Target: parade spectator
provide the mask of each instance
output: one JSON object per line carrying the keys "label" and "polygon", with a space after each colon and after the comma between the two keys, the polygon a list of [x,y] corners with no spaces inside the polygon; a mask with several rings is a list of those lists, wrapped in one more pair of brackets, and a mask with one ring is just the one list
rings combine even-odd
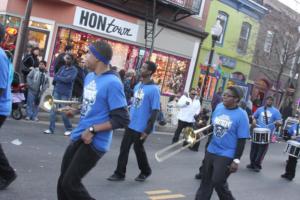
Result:
{"label": "parade spectator", "polygon": [[39,61],[38,57],[40,52],[40,49],[37,47],[35,47],[31,49],[31,53],[26,55],[25,56],[22,60],[21,63],[21,70],[23,74],[24,79],[25,83],[27,80],[27,76],[33,68],[38,68],[39,66]]}
{"label": "parade spectator", "polygon": [[[11,83],[10,77],[12,72],[10,68],[9,61],[3,49],[0,46],[0,102],[0,129],[8,116],[10,115],[12,106]],[[0,143],[0,190],[4,190],[6,188],[15,180],[17,176],[13,168],[11,167]],[[0,26],[0,44],[3,39],[4,39],[5,31],[4,27],[1,23]]]}
{"label": "parade spectator", "polygon": [[61,67],[65,65],[65,61],[64,58],[66,54],[71,54],[72,50],[72,46],[71,45],[67,45],[64,50],[64,52],[59,54],[56,58],[54,62],[54,73],[56,74],[59,70]]}
{"label": "parade spectator", "polygon": [[177,107],[181,108],[180,109],[180,110],[177,117],[178,119],[178,125],[173,137],[172,142],[173,143],[177,142],[179,140],[180,134],[185,127],[192,127],[194,122],[195,122],[195,116],[199,114],[201,109],[200,101],[196,97],[196,90],[192,87],[189,94],[185,94],[181,96],[177,103]]}
{"label": "parade spectator", "polygon": [[293,114],[293,100],[289,98],[288,97],[285,101],[285,102],[281,108],[280,111],[281,115],[282,113],[283,125],[284,123],[287,118],[292,116]]}
{"label": "parade spectator", "polygon": [[[77,71],[76,67],[72,65],[73,61],[73,59],[72,55],[68,54],[67,53],[64,57],[65,63],[54,76],[54,83],[53,98],[59,100],[70,100],[70,99],[72,95],[73,86],[75,79],[77,75]],[[47,134],[53,134],[55,130],[55,126],[56,114],[55,108],[50,111],[50,122],[49,129],[45,130],[44,133]],[[70,135],[72,129],[72,125],[70,121],[64,113],[61,113],[66,131],[65,131],[64,135],[68,136],[69,135]]]}
{"label": "parade spectator", "polygon": [[128,105],[132,104],[131,103],[131,99],[133,95],[133,91],[134,85],[132,87],[132,80],[135,74],[133,70],[128,70],[125,75],[123,82],[124,86],[124,90],[126,98]]}
{"label": "parade spectator", "polygon": [[81,57],[79,60],[78,58],[75,66],[77,70],[77,75],[74,82],[74,86],[72,92],[72,97],[75,98],[76,98],[81,101],[83,96],[83,94],[84,80],[87,74],[88,74],[88,70],[86,69],[84,60]]}
{"label": "parade spectator", "polygon": [[39,106],[40,101],[43,93],[49,86],[49,77],[46,68],[46,62],[44,61],[40,61],[39,66],[39,68],[35,68],[28,74],[27,79],[28,91],[26,113],[26,120],[31,120],[38,121],[37,114],[38,116]]}
{"label": "parade spectator", "polygon": [[222,102],[222,94],[223,90],[222,87],[219,87],[217,93],[214,94],[211,102],[212,112],[214,111],[217,105],[221,102]]}

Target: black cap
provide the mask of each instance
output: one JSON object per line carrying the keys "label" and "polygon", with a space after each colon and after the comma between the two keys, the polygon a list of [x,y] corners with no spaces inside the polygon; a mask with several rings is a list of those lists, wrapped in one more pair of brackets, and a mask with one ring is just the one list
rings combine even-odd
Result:
{"label": "black cap", "polygon": [[5,32],[5,28],[0,22],[0,41],[1,43],[4,38]]}
{"label": "black cap", "polygon": [[228,89],[232,91],[234,95],[235,96],[240,100],[243,98],[244,94],[244,93],[241,87],[234,85],[235,86],[231,86],[226,89]]}

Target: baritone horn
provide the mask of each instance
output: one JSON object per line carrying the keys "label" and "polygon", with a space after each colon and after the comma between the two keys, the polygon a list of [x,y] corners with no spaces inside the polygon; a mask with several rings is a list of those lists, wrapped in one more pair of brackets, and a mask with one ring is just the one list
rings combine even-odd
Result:
{"label": "baritone horn", "polygon": [[184,129],[183,134],[184,132],[184,138],[175,143],[164,148],[160,150],[155,153],[155,158],[158,162],[162,162],[167,159],[192,146],[199,141],[200,141],[212,134],[212,132],[205,135],[204,136],[203,131],[205,131],[211,128],[212,125],[209,125],[202,128],[196,130],[192,130],[194,129],[190,127]]}
{"label": "baritone horn", "polygon": [[[77,99],[67,100],[60,100],[54,99],[52,95],[46,95],[43,101],[42,106],[44,109],[45,110],[49,112],[53,109],[56,111],[61,112],[62,112],[71,108],[78,109],[79,109],[81,102],[80,103]],[[58,105],[64,105],[64,106],[59,108]]]}

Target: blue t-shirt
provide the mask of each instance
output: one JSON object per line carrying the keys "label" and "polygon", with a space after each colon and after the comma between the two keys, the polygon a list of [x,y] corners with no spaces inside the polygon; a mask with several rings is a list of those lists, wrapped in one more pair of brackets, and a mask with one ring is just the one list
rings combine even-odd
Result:
{"label": "blue t-shirt", "polygon": [[10,79],[12,71],[10,68],[11,67],[10,64],[9,60],[6,55],[3,49],[1,47],[0,50],[0,88],[3,89],[3,92],[1,96],[0,97],[0,115],[7,116],[9,116],[11,112],[12,106],[12,102],[11,85],[11,81]]}
{"label": "blue t-shirt", "polygon": [[132,105],[131,103],[130,114],[130,123],[128,127],[140,133],[144,132],[147,126],[148,121],[151,115],[152,110],[159,110],[160,108],[160,94],[158,86],[153,83],[154,84],[146,84],[140,83],[135,86],[134,91],[134,97]]}
{"label": "blue t-shirt", "polygon": [[269,128],[272,134],[275,128],[275,124],[273,122],[283,119],[281,117],[281,113],[276,108],[272,106],[273,107],[267,107],[266,112],[268,120],[268,124],[267,126],[265,115],[265,110],[263,105],[262,107],[258,108],[254,114],[253,113],[253,117],[257,120],[257,124],[259,128]]}
{"label": "blue t-shirt", "polygon": [[[288,133],[290,136],[299,136],[300,134],[300,125],[297,124],[299,123],[296,123],[292,125],[291,126],[288,130]],[[297,141],[300,142],[300,138],[297,138]],[[298,135],[297,134],[297,127],[298,129]]]}
{"label": "blue t-shirt", "polygon": [[[71,138],[74,142],[75,141],[81,138],[81,134],[87,129],[93,125],[99,124],[110,121],[110,111],[127,106],[123,86],[119,77],[115,74],[111,72],[108,72],[100,75],[96,75],[95,73],[90,73],[86,76],[84,85],[83,100],[81,111],[80,121],[77,127],[72,131]],[[98,132],[93,138],[92,145],[98,150],[102,152],[108,151],[110,147],[112,139],[112,131],[111,130],[107,131]]]}
{"label": "blue t-shirt", "polygon": [[237,142],[239,138],[250,138],[249,122],[247,114],[244,110],[240,108],[232,109],[227,109],[221,102],[216,108],[212,116],[213,131],[213,135],[210,143],[207,150],[211,153],[221,156],[233,158],[236,150]]}

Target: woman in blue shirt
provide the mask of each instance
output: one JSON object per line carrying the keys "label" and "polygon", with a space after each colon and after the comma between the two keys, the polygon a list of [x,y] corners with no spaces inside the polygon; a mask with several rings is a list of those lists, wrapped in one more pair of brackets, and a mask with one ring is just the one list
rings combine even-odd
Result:
{"label": "woman in blue shirt", "polygon": [[231,173],[235,173],[237,171],[244,148],[246,140],[250,136],[249,131],[249,123],[247,113],[238,106],[239,101],[243,96],[243,92],[241,88],[237,86],[230,86],[223,94],[223,102],[218,105],[212,115],[213,134],[205,154],[202,181],[196,195],[196,200],[210,200],[214,188],[215,189],[220,199],[234,200],[234,197],[228,187],[227,179]]}

